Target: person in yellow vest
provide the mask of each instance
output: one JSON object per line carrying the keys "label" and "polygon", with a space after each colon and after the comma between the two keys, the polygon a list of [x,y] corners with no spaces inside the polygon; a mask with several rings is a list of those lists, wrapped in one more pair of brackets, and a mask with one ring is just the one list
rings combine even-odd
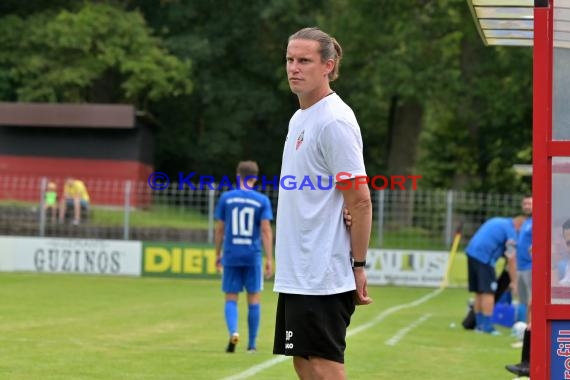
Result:
{"label": "person in yellow vest", "polygon": [[79,225],[81,217],[81,208],[87,209],[89,206],[90,198],[85,185],[82,180],[71,178],[67,178],[65,182],[63,194],[60,204],[60,210],[59,219],[61,224],[64,220],[67,207],[74,207],[74,216],[73,225]]}

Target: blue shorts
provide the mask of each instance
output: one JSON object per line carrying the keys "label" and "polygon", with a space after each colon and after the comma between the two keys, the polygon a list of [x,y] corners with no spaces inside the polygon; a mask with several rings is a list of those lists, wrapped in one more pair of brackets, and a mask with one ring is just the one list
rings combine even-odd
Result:
{"label": "blue shorts", "polygon": [[248,293],[259,293],[263,288],[263,284],[261,264],[250,266],[223,266],[222,283],[222,289],[224,293],[238,293],[242,292],[244,287]]}
{"label": "blue shorts", "polygon": [[468,257],[468,277],[469,291],[477,293],[495,293],[497,286],[495,268],[491,265],[483,263],[469,256]]}
{"label": "blue shorts", "polygon": [[[80,202],[80,206],[85,209],[87,209],[89,206],[89,202],[83,199],[81,199]],[[66,198],[66,201],[67,207],[73,207],[74,205],[74,199],[72,198]]]}

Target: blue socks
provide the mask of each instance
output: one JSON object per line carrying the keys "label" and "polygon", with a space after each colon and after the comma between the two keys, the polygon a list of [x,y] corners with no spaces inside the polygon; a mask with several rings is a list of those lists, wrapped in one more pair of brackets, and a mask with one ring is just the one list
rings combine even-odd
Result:
{"label": "blue socks", "polygon": [[489,333],[495,331],[492,321],[492,315],[485,315],[481,312],[475,314],[476,320],[476,330]]}
{"label": "blue socks", "polygon": [[475,314],[476,320],[476,326],[475,328],[482,331],[484,326],[483,325],[483,316],[482,312],[478,312]]}
{"label": "blue socks", "polygon": [[516,317],[516,321],[520,321],[525,322],[527,321],[527,314],[528,308],[526,304],[523,304],[519,303],[517,307],[517,309],[516,313],[517,313]]}
{"label": "blue socks", "polygon": [[[248,322],[249,338],[248,349],[256,349],[256,340],[260,323],[260,304],[250,304],[248,307]],[[238,310],[237,301],[227,300],[225,303],[225,319],[229,335],[236,333],[238,329]]]}
{"label": "blue socks", "polygon": [[238,318],[238,313],[237,302],[232,300],[226,300],[225,307],[225,318],[229,334],[230,335],[237,332]]}
{"label": "blue socks", "polygon": [[260,304],[248,304],[248,322],[249,338],[248,349],[256,349],[256,340],[260,322]]}
{"label": "blue socks", "polygon": [[494,328],[492,322],[492,316],[488,315],[482,315],[482,320],[481,318],[482,324],[481,330],[485,332],[490,332],[494,331]]}

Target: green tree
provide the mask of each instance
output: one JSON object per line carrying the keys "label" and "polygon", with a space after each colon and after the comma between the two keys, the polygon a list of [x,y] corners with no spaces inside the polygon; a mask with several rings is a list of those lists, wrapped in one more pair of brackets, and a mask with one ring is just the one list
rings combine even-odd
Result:
{"label": "green tree", "polygon": [[366,145],[365,157],[369,171],[391,174],[415,173],[424,175],[419,186],[468,188],[474,190],[513,191],[520,186],[511,169],[518,152],[530,146],[531,58],[529,49],[485,47],[478,34],[468,8],[463,0],[411,0],[407,1],[371,0],[334,0],[332,9],[320,22],[335,35],[340,35],[346,55],[338,86],[348,97],[359,118]]}
{"label": "green tree", "polygon": [[523,158],[528,161],[531,141],[531,49],[484,47],[464,0],[317,0],[186,1],[174,0],[26,1],[6,0],[0,4],[0,100],[130,102],[151,111],[163,127],[157,131],[157,168],[172,174],[180,171],[219,176],[232,174],[239,159],[254,159],[261,163],[262,174],[278,175],[288,119],[298,107],[297,99],[289,90],[283,66],[287,37],[303,26],[319,26],[339,39],[345,51],[340,77],[332,86],[352,106],[359,120],[364,138],[367,169],[371,174],[422,174],[421,186],[512,192],[522,187],[510,167]]}
{"label": "green tree", "polygon": [[333,16],[322,21],[336,34],[341,35],[346,55],[342,75],[348,76],[348,80],[339,82],[342,91],[347,93],[352,105],[357,111],[367,146],[366,159],[368,169],[378,173],[397,174],[407,174],[413,172],[416,166],[419,137],[424,126],[426,110],[433,98],[452,91],[456,84],[459,72],[457,61],[460,37],[456,27],[459,20],[459,1],[449,0],[437,1],[415,0],[408,1],[364,0],[353,2],[346,0],[336,0]]}
{"label": "green tree", "polygon": [[511,165],[518,163],[531,163],[528,153],[532,144],[532,49],[516,47],[485,47],[478,35],[468,12],[464,10],[463,18],[467,21],[457,28],[462,33],[460,62],[461,72],[458,88],[447,98],[438,98],[431,109],[428,123],[423,133],[422,138],[419,170],[424,173],[426,185],[437,187],[500,192],[529,191],[529,185],[515,175]]}
{"label": "green tree", "polygon": [[5,84],[0,93],[9,98],[5,100],[63,102],[128,102],[146,110],[149,102],[170,96],[177,96],[191,93],[190,60],[181,60],[170,54],[162,47],[159,39],[153,36],[139,12],[128,12],[109,4],[91,4],[86,2],[76,9],[41,10],[23,18],[15,13],[0,18],[0,82]]}
{"label": "green tree", "polygon": [[171,174],[182,171],[216,176],[233,175],[238,160],[251,159],[259,161],[262,173],[269,176],[279,175],[283,143],[287,132],[287,122],[298,106],[295,96],[290,93],[285,77],[284,60],[287,37],[297,29],[315,23],[315,14],[324,2],[293,0],[209,1],[169,1],[159,2],[149,0],[131,2],[147,17],[148,21],[166,42],[169,49],[181,59],[192,58],[196,89],[192,95],[173,102],[161,102],[152,108],[153,113],[169,127],[159,131],[158,140],[159,155],[157,164],[160,169]]}

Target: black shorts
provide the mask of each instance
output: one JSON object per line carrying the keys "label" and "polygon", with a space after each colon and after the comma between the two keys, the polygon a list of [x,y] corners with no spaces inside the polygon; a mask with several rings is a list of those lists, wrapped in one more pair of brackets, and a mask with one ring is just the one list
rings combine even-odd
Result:
{"label": "black shorts", "polygon": [[346,346],[346,331],[355,308],[354,291],[337,294],[320,296],[288,294],[280,293],[278,300],[273,353],[290,356],[298,356],[306,358],[313,356],[338,362],[344,364],[344,353]]}
{"label": "black shorts", "polygon": [[468,277],[469,291],[479,293],[495,293],[497,286],[495,268],[491,265],[483,263],[469,256],[468,257]]}

